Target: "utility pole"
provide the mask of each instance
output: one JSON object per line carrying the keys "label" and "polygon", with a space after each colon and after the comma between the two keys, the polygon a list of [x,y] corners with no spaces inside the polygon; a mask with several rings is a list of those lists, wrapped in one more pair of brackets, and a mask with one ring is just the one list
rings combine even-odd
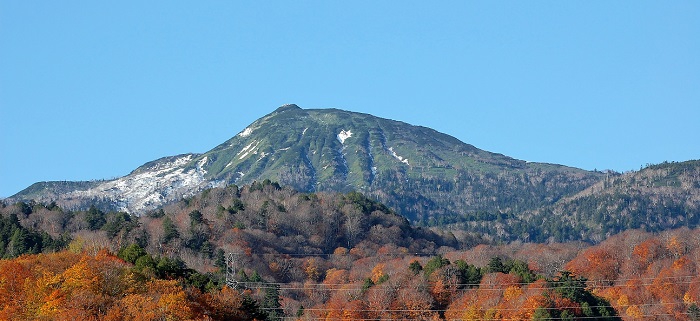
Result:
{"label": "utility pole", "polygon": [[239,253],[230,252],[226,254],[226,284],[233,289],[237,289],[239,286],[237,279],[236,281],[237,275],[237,263],[239,259],[240,255]]}

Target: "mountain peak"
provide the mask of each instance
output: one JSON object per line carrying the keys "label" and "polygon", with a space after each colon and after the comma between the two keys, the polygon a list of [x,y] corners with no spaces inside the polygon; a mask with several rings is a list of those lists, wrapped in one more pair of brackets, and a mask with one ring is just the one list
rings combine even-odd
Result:
{"label": "mountain peak", "polygon": [[298,105],[294,104],[286,104],[277,108],[274,112],[277,113],[286,111],[291,110],[301,110],[301,109]]}
{"label": "mountain peak", "polygon": [[[337,109],[303,109],[294,104],[286,104],[254,122],[232,138],[205,153],[163,158],[146,164],[125,177],[84,186],[75,185],[73,189],[48,185],[37,186],[16,196],[37,195],[49,201],[57,200],[80,208],[95,200],[109,203],[118,209],[136,213],[143,213],[156,207],[188,196],[207,188],[229,184],[247,184],[268,179],[304,192],[325,191],[359,191],[387,204],[413,221],[428,224],[456,219],[477,211],[500,212],[531,209],[554,202],[566,194],[580,191],[596,182],[602,174],[588,172],[563,166],[529,163],[502,155],[481,150],[446,134],[427,128],[365,114]],[[511,195],[527,195],[517,199]]]}

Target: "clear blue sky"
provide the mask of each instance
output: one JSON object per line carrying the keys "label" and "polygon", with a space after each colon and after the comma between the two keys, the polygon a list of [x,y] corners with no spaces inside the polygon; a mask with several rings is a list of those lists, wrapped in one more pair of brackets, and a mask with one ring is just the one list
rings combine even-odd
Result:
{"label": "clear blue sky", "polygon": [[642,164],[700,159],[700,1],[224,1],[0,1],[0,196],[8,197],[35,182],[49,180],[87,180],[124,176],[137,166],[160,157],[189,152],[205,152],[244,129],[250,123],[285,103],[294,103],[303,108],[341,108],[430,127],[483,149],[530,161],[556,163],[588,169],[638,170]]}

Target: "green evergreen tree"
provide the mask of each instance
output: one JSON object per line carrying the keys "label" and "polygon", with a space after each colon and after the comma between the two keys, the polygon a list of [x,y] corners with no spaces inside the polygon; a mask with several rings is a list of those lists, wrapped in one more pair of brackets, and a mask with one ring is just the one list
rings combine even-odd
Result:
{"label": "green evergreen tree", "polygon": [[434,271],[450,264],[450,262],[448,259],[444,258],[440,255],[437,255],[429,260],[425,265],[423,269],[424,273],[426,277],[430,276]]}
{"label": "green evergreen tree", "polygon": [[689,319],[692,321],[700,321],[700,307],[695,303],[691,303],[687,311]]}
{"label": "green evergreen tree", "polygon": [[119,250],[117,255],[124,260],[133,264],[141,257],[148,254],[142,247],[137,244],[132,244]]}
{"label": "green evergreen tree", "polygon": [[93,205],[85,214],[85,220],[90,230],[98,230],[106,223],[105,214]]}
{"label": "green evergreen tree", "polygon": [[409,269],[414,275],[418,275],[423,269],[419,261],[415,260],[416,261],[412,261],[409,265]]}
{"label": "green evergreen tree", "polygon": [[506,267],[503,263],[502,259],[498,257],[492,257],[489,262],[487,266],[488,271],[491,273],[499,272],[502,273],[506,273],[510,272],[506,269]]}
{"label": "green evergreen tree", "polygon": [[553,318],[549,311],[545,308],[541,307],[538,307],[535,311],[532,316],[532,321],[537,321],[552,320]]}
{"label": "green evergreen tree", "polygon": [[180,236],[180,234],[171,218],[166,216],[163,220],[163,242],[167,243],[173,239],[181,237]]}
{"label": "green evergreen tree", "polygon": [[23,202],[19,202],[15,204],[15,205],[21,213],[22,213],[26,216],[32,213],[32,207],[27,204]]}
{"label": "green evergreen tree", "polygon": [[281,306],[279,298],[279,285],[273,285],[267,284],[265,286],[263,302],[260,306],[267,312],[269,320],[280,320],[283,315],[283,311],[281,310]]}
{"label": "green evergreen tree", "polygon": [[203,215],[199,210],[195,210],[189,213],[190,220],[190,224],[191,226],[195,226],[203,223]]}
{"label": "green evergreen tree", "polygon": [[225,253],[223,249],[220,248],[216,250],[215,261],[215,266],[222,270],[226,270],[226,262]]}
{"label": "green evergreen tree", "polygon": [[481,269],[471,264],[469,264],[463,260],[457,260],[455,263],[458,269],[458,273],[459,283],[465,286],[474,287],[478,287],[479,284],[483,275]]}
{"label": "green evergreen tree", "polygon": [[134,268],[138,271],[145,274],[149,274],[153,273],[154,275],[157,271],[156,270],[158,262],[156,262],[154,258],[150,255],[144,255],[142,256],[141,256],[135,261]]}

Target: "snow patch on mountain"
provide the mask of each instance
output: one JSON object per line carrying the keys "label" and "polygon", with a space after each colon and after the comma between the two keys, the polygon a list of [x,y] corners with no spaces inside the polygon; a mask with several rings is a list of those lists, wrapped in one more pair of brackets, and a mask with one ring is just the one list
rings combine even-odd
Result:
{"label": "snow patch on mountain", "polygon": [[372,152],[372,146],[368,139],[366,143],[366,148],[368,156],[368,163],[370,170],[370,174],[368,183],[371,185],[373,182],[376,176],[377,172],[377,168],[375,165],[374,167],[375,163],[374,156]]}
{"label": "snow patch on mountain", "polygon": [[[239,157],[239,160],[241,160],[246,157],[251,153],[256,154],[257,152],[257,150],[256,150],[259,145],[260,142],[253,141],[247,146],[237,154],[237,156],[242,153],[244,154]],[[250,147],[254,144],[257,144],[253,147]]]}
{"label": "snow patch on mountain", "polygon": [[393,147],[389,147],[388,149],[392,156],[401,162],[406,164],[410,166],[408,159],[401,156],[396,153],[393,149]]}
{"label": "snow patch on mountain", "polygon": [[242,132],[237,135],[241,137],[246,137],[253,133],[253,129],[249,127],[246,127]]}
{"label": "snow patch on mountain", "polygon": [[206,171],[204,167],[209,159],[205,157],[198,161],[194,167],[187,166],[193,159],[193,155],[187,155],[168,161],[162,162],[146,170],[135,173],[110,181],[105,182],[87,190],[70,192],[67,197],[95,198],[108,199],[115,203],[120,210],[138,215],[171,201],[177,200],[183,197],[190,196],[206,188],[223,186],[223,182],[219,181],[209,182],[205,177]]}
{"label": "snow patch on mountain", "polygon": [[205,166],[208,160],[208,156],[204,156],[197,164],[197,168],[201,169],[204,175],[205,174],[208,172],[204,169],[204,164]]}
{"label": "snow patch on mountain", "polygon": [[236,156],[240,155],[242,153],[246,152],[252,145],[256,143],[255,139],[254,141],[253,141],[249,144],[236,154]]}
{"label": "snow patch on mountain", "polygon": [[352,134],[351,130],[345,131],[346,130],[342,130],[337,136],[338,141],[340,141],[342,145],[346,139],[351,137],[352,135]]}

